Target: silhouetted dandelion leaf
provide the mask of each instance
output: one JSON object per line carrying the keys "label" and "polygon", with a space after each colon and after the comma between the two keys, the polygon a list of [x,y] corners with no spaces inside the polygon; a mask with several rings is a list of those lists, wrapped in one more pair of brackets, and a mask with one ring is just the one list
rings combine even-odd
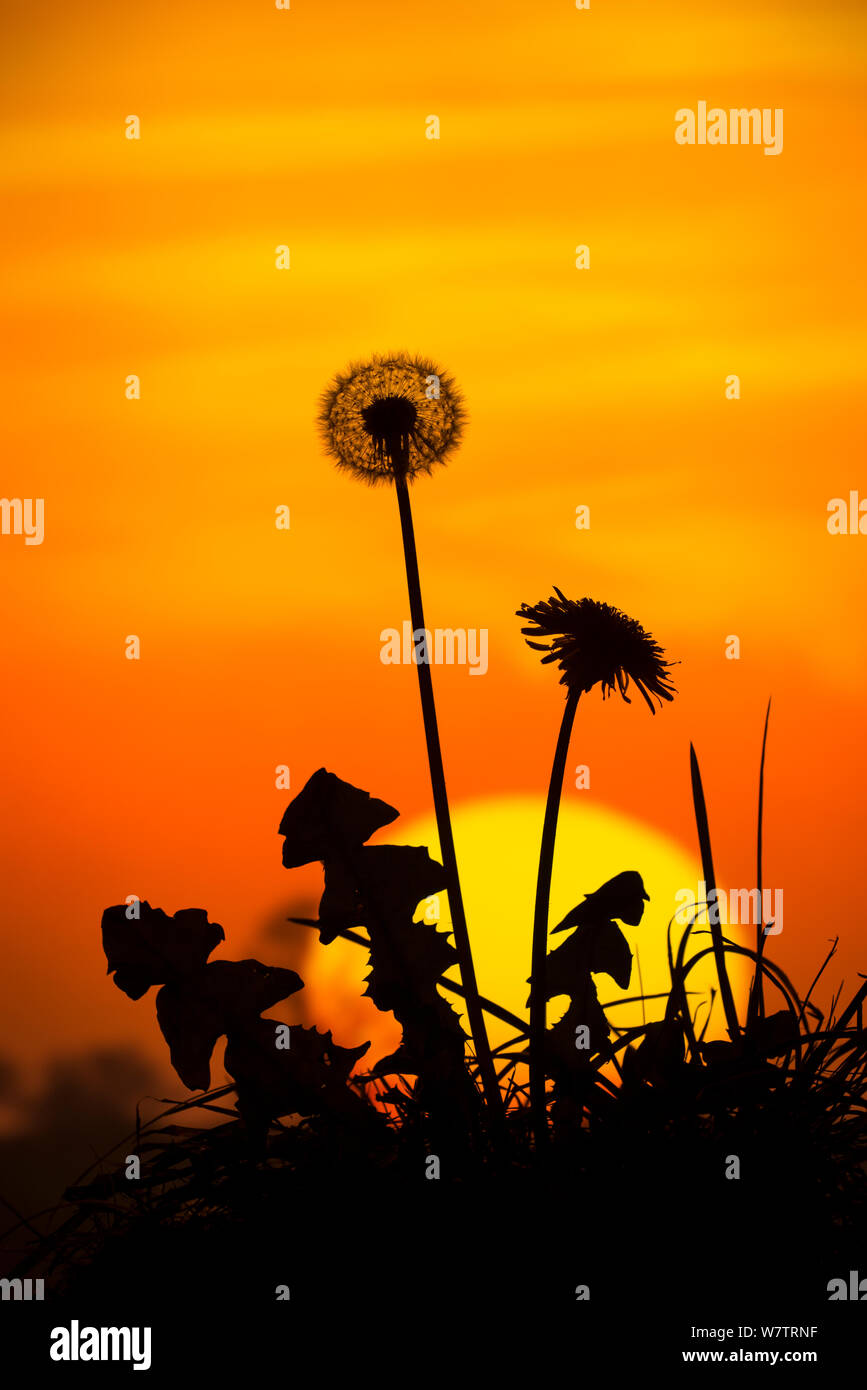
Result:
{"label": "silhouetted dandelion leaf", "polygon": [[797,1017],[790,1009],[784,1009],[769,1015],[753,1019],[747,1034],[749,1042],[760,1055],[767,1057],[778,1057],[793,1049],[799,1038],[799,1029]]}
{"label": "silhouetted dandelion leaf", "polygon": [[547,956],[547,997],[572,993],[574,984],[582,982],[591,973],[607,973],[623,989],[628,987],[631,977],[632,956],[627,941],[612,919],[616,917],[632,925],[638,925],[643,916],[645,902],[649,900],[640,875],[634,871],[626,871],[609,880],[597,891],[586,896],[553,930],[552,934],[575,928],[572,935]]}
{"label": "silhouetted dandelion leaf", "polygon": [[403,1039],[396,1052],[380,1060],[371,1069],[372,1075],[387,1075],[392,1074],[417,1075],[427,1082],[442,1084],[453,1081],[463,1072],[465,1034],[456,1015],[446,1001],[438,997],[426,1004],[415,999],[407,1009],[398,999],[394,1012],[403,1026]]}
{"label": "silhouetted dandelion leaf", "polygon": [[283,849],[283,865],[288,868],[297,867],[338,854],[345,853],[363,844],[378,829],[396,819],[399,811],[322,768],[312,775],[302,790],[287,807],[278,831],[286,837]]}
{"label": "silhouetted dandelion leaf", "polygon": [[145,902],[134,904],[139,917],[129,918],[129,906],[118,905],[107,908],[102,917],[102,941],[108,964],[107,973],[114,973],[114,983],[133,1000],[141,998],[151,986],[175,981],[203,967],[213,949],[226,937],[221,925],[208,922],[207,910],[195,908],[179,910],[173,917]]}
{"label": "silhouetted dandelion leaf", "polygon": [[365,926],[370,939],[370,965],[365,992],[379,1010],[392,1012],[403,1027],[403,1041],[396,1054],[376,1065],[375,1074],[402,1073],[415,1074],[434,1084],[444,1083],[447,1076],[465,1091],[464,1053],[466,1037],[456,1013],[438,993],[437,984],[444,973],[458,961],[457,952],[446,936],[430,923],[412,921],[420,903],[446,887],[446,872],[424,847],[406,846],[366,846],[339,861],[325,861],[325,889],[320,905],[320,939],[327,945],[344,926]]}
{"label": "silhouetted dandelion leaf", "polygon": [[547,993],[549,999],[554,995],[571,993],[574,981],[592,972],[608,974],[622,989],[627,988],[631,980],[632,956],[627,940],[613,921],[605,920],[579,928],[560,946],[548,954]]}
{"label": "silhouetted dandelion leaf", "polygon": [[334,1043],[331,1032],[319,1033],[317,1029],[292,1026],[290,1047],[283,1049],[276,1047],[276,1029],[273,1021],[261,1019],[229,1034],[224,1061],[226,1069],[236,1082],[239,1112],[253,1122],[289,1114],[311,1115],[325,1109],[345,1110],[363,1108],[365,1103],[346,1084],[354,1066],[370,1047],[369,1041],[354,1048],[344,1048]]}
{"label": "silhouetted dandelion leaf", "polygon": [[[568,1011],[546,1032],[546,1054],[549,1059],[551,1075],[558,1076],[563,1068],[567,1070],[588,1065],[592,1056],[597,1053],[606,1056],[609,1050],[610,1028],[604,1011],[599,1003],[595,985],[590,976],[574,981]],[[577,1048],[576,1043],[578,1027],[586,1027],[589,1035],[588,1045]]]}
{"label": "silhouetted dandelion leaf", "polygon": [[[317,923],[322,944],[328,945],[345,929],[364,926],[370,939],[370,966],[365,992],[379,1010],[392,1012],[404,1028],[401,1046],[385,1064],[419,1075],[429,1084],[429,1095],[450,1081],[460,1093],[476,1092],[464,1066],[466,1036],[456,1013],[437,991],[438,980],[459,958],[453,945],[432,924],[412,921],[421,902],[447,887],[446,870],[421,846],[366,846],[365,838],[399,814],[392,808],[320,768],[290,805],[279,828],[286,837],[283,862],[290,867],[318,856],[324,864],[325,882]],[[385,1074],[381,1062],[375,1073]]]}
{"label": "silhouetted dandelion leaf", "polygon": [[362,848],[343,863],[325,862],[326,884],[320,906],[320,935],[324,943],[332,939],[337,926],[364,925],[370,938],[370,969],[367,992],[381,1011],[389,1011],[401,1004],[409,1012],[415,999],[432,1002],[436,997],[436,983],[444,972],[457,962],[457,953],[444,934],[439,933],[432,924],[412,921],[420,902],[446,887],[445,870],[422,846],[379,846]]}
{"label": "silhouetted dandelion leaf", "polygon": [[754,1044],[743,1036],[733,1041],[719,1039],[700,1044],[700,1053],[703,1064],[701,1071],[703,1086],[702,1094],[710,1108],[721,1108],[765,1101],[771,1092],[783,1083],[786,1073],[784,1068],[779,1068],[760,1055]]}
{"label": "silhouetted dandelion leaf", "polygon": [[677,1016],[646,1024],[642,1041],[637,1047],[627,1047],[623,1065],[624,1076],[658,1083],[672,1078],[681,1068],[684,1061],[685,1051],[683,1024]]}
{"label": "silhouetted dandelion leaf", "polygon": [[[382,1058],[371,1066],[369,1074],[374,1077],[393,1075],[418,1075],[419,1069],[419,1060],[412,1055],[406,1044],[402,1041],[396,1051]],[[389,1097],[395,1088],[387,1088],[382,1094],[383,1098]],[[406,1095],[402,1095],[402,1099],[406,1099]],[[403,1093],[395,1092],[396,1096]]]}
{"label": "silhouetted dandelion leaf", "polygon": [[574,927],[588,925],[616,918],[631,925],[638,925],[643,917],[645,902],[649,900],[640,874],[635,871],[625,871],[608,880],[597,892],[585,895],[584,901],[576,906],[553,930],[552,935]]}
{"label": "silhouetted dandelion leaf", "polygon": [[393,922],[372,928],[370,958],[372,969],[366,977],[367,985],[365,992],[380,1011],[391,1011],[414,998],[434,997],[437,983],[446,970],[457,963],[457,953],[446,937],[431,924],[408,921],[402,924]]}
{"label": "silhouetted dandelion leaf", "polygon": [[210,963],[183,980],[165,985],[156,996],[157,1019],[170,1050],[172,1064],[185,1085],[192,1089],[207,1089],[210,1084],[210,1060],[218,1038],[233,1029],[258,1021],[261,1013],[303,987],[302,979],[292,970],[265,966],[256,959],[239,961],[219,961]]}
{"label": "silhouetted dandelion leaf", "polygon": [[447,887],[444,867],[432,858],[424,847],[387,845],[361,848],[341,858],[328,858],[325,862],[325,889],[319,907],[320,940],[327,945],[343,927],[364,925],[371,932],[371,922],[374,926],[399,922],[402,926],[412,919],[420,902]]}
{"label": "silhouetted dandelion leaf", "polygon": [[[570,1005],[563,1017],[547,1033],[547,1047],[551,1055],[572,1066],[585,1064],[593,1052],[606,1050],[611,1029],[599,1002],[592,974],[607,973],[623,990],[629,986],[632,972],[632,956],[628,943],[612,918],[616,917],[634,926],[640,922],[648,898],[640,874],[627,870],[608,881],[594,893],[589,894],[554,929],[554,933],[574,928],[570,937],[548,954],[546,973],[546,999],[562,994],[570,997]],[[575,1047],[576,1030],[581,1024],[589,1028],[590,1048],[580,1049]]]}

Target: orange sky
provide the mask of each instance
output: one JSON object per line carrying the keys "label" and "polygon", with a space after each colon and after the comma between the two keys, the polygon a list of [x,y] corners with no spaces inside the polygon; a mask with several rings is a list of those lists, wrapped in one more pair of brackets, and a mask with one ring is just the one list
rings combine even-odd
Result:
{"label": "orange sky", "polygon": [[[45,498],[44,545],[1,536],[3,1052],[23,1065],[126,1038],[164,1060],[149,1000],[134,1006],[106,981],[98,931],[102,908],[135,892],[167,910],[202,905],[227,929],[226,955],[283,958],[262,933],[316,887],[316,873],[281,869],[275,765],[290,764],[294,791],[322,764],[414,815],[430,808],[414,671],[379,663],[379,631],[408,617],[395,499],[340,476],[322,456],[313,424],[319,392],[349,360],[399,346],[438,358],[462,385],[470,417],[463,447],[446,468],[413,490],[429,623],[490,629],[489,674],[477,680],[457,666],[434,673],[452,799],[544,791],[562,700],[554,679],[524,647],[513,610],[560,588],[613,603],[642,621],[677,660],[678,700],[652,719],[644,708],[590,698],[580,708],[571,760],[591,766],[591,796],[694,849],[687,746],[699,749],[721,883],[753,885],[757,767],[765,703],[773,695],[767,790],[766,881],[786,892],[785,928],[771,952],[805,989],[833,934],[842,938],[830,982],[866,969],[859,883],[865,797],[865,538],[828,536],[826,503],[860,486],[865,496],[864,11],[857,3],[729,3],[710,16],[676,3],[463,3],[262,3],[23,4],[7,7],[0,136],[3,191],[2,495]],[[697,103],[785,109],[784,152],[676,145],[674,111]],[[335,1004],[338,1041],[360,1040]],[[591,246],[591,270],[575,270],[575,244]],[[141,401],[124,399],[127,374],[141,375]],[[741,375],[742,399],[724,399],[727,374]],[[141,661],[124,659],[125,636],[141,637]],[[591,530],[575,531],[576,505],[590,505]],[[292,508],[288,534],[272,524],[279,503]],[[141,140],[124,139],[126,115],[141,117]],[[292,269],[276,271],[274,249],[289,244]],[[727,635],[741,637],[741,660],[724,659]],[[441,140],[425,140],[425,117],[440,116]]]}

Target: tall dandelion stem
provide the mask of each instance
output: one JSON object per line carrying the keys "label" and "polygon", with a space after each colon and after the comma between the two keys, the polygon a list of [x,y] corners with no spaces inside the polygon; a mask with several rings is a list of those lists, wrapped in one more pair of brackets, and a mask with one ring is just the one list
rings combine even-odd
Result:
{"label": "tall dandelion stem", "polygon": [[547,1124],[545,1058],[545,1044],[547,997],[546,980],[548,924],[553,861],[561,795],[569,747],[580,690],[570,689],[563,714],[551,771],[541,844],[535,903],[532,948],[530,1022],[530,1054],[529,1073],[532,1121],[537,1152],[547,1143]]}
{"label": "tall dandelion stem", "polygon": [[[342,468],[370,484],[393,484],[397,491],[413,630],[425,630],[421,589],[408,486],[415,477],[441,465],[459,444],[465,416],[462,398],[453,380],[431,361],[400,352],[351,366],[348,373],[339,375],[322,398],[319,422],[325,447]],[[445,871],[455,943],[484,1096],[495,1125],[504,1120],[504,1108],[486,1032],[465,918],[449,811],[429,664],[416,660],[427,749],[443,866]]]}
{"label": "tall dandelion stem", "polygon": [[531,1114],[537,1151],[547,1142],[547,1119],[545,1087],[546,967],[549,901],[557,823],[567,754],[579,696],[599,685],[604,696],[617,690],[627,703],[629,682],[633,682],[653,714],[654,702],[672,701],[675,691],[668,673],[671,663],[664,659],[664,652],[640,624],[612,606],[587,598],[570,601],[556,585],[551,598],[533,605],[523,604],[516,614],[528,624],[521,629],[530,648],[543,653],[542,664],[556,663],[568,692],[552,768],[541,844],[534,918],[530,1006],[530,1080]]}
{"label": "tall dandelion stem", "polygon": [[[453,931],[467,1006],[468,1017],[486,1101],[495,1117],[502,1115],[502,1100],[487,1036],[472,956],[462,897],[445,781],[430,667],[427,662],[416,662],[426,742],[439,839],[444,869],[448,877],[448,894]],[[407,478],[398,473],[395,478],[405,559],[411,619],[414,632],[425,629],[420,579]]]}

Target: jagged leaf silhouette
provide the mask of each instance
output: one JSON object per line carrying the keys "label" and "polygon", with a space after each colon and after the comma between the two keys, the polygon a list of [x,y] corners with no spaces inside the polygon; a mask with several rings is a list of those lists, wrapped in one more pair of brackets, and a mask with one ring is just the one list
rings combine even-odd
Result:
{"label": "jagged leaf silhouette", "polygon": [[430,996],[438,977],[458,959],[453,945],[430,924],[412,922],[418,903],[446,887],[445,870],[422,846],[378,846],[361,848],[345,862],[326,861],[326,883],[319,910],[320,938],[326,943],[334,938],[339,927],[365,925],[371,940],[371,970],[367,992],[382,1011],[394,1009],[394,992],[405,994],[422,991]]}
{"label": "jagged leaf silhouette", "polygon": [[404,1008],[399,1000],[394,1012],[403,1026],[403,1039],[398,1049],[375,1064],[371,1069],[373,1075],[418,1075],[427,1086],[444,1087],[464,1074],[463,1066],[465,1034],[456,1015],[445,1000],[438,998],[431,1003],[420,1003],[416,1000],[410,1008]]}
{"label": "jagged leaf silhouette", "polygon": [[617,925],[610,920],[595,923],[579,929],[558,948],[549,954],[547,981],[549,998],[556,994],[571,992],[571,984],[577,976],[588,972],[608,974],[623,990],[628,986],[631,978],[632,956],[628,943]]}
{"label": "jagged leaf silhouette", "polygon": [[261,1019],[229,1033],[224,1060],[225,1068],[235,1080],[238,1094],[238,1109],[244,1117],[258,1123],[287,1114],[309,1115],[327,1109],[357,1109],[365,1103],[345,1085],[356,1062],[370,1047],[369,1040],[355,1048],[344,1048],[334,1043],[331,1032],[319,1033],[316,1028],[292,1027],[289,1049],[277,1049],[274,1022]]}
{"label": "jagged leaf silhouette", "polygon": [[410,996],[415,996],[418,1000],[440,998],[436,993],[436,983],[445,971],[458,962],[457,952],[446,937],[431,924],[387,919],[371,929],[370,961],[372,969],[366,977],[367,987],[364,992],[381,1011],[392,1011],[403,1002],[411,1008]]}
{"label": "jagged leaf silhouette", "polygon": [[327,858],[324,863],[325,886],[319,909],[319,928],[320,942],[325,945],[330,944],[344,928],[363,925],[366,912],[357,889],[357,877],[347,859]]}
{"label": "jagged leaf silhouette", "polygon": [[446,876],[442,865],[432,859],[425,847],[387,845],[361,848],[343,857],[328,857],[325,861],[325,888],[319,908],[320,938],[327,945],[342,927],[361,925],[369,927],[371,921],[411,919],[421,901],[446,887]]}
{"label": "jagged leaf silhouette", "polygon": [[385,846],[362,847],[351,854],[325,860],[325,888],[319,910],[320,940],[327,945],[342,928],[364,925],[370,938],[370,966],[365,993],[381,1011],[392,1011],[404,1030],[399,1050],[376,1065],[375,1074],[417,1074],[423,1081],[422,1093],[436,1104],[436,1097],[444,1098],[449,1084],[464,1100],[477,1095],[464,1067],[465,1035],[458,1016],[437,991],[437,981],[459,958],[447,936],[430,923],[413,921],[418,904],[446,887],[445,868],[432,858],[424,846]]}
{"label": "jagged leaf silhouette", "polygon": [[761,1055],[768,1057],[782,1056],[797,1044],[799,1033],[797,1017],[790,1009],[784,1009],[769,1015],[753,1019],[749,1026],[748,1035],[749,1040]]}
{"label": "jagged leaf silhouette", "polygon": [[286,837],[283,848],[283,863],[286,868],[299,867],[308,863],[345,853],[360,846],[379,828],[392,822],[400,814],[395,808],[346,782],[321,767],[288,806],[280,824],[279,833]]}
{"label": "jagged leaf silhouette", "polygon": [[195,908],[179,910],[173,917],[145,902],[139,902],[137,918],[129,919],[127,905],[115,905],[105,910],[102,919],[102,942],[108,964],[107,973],[114,973],[114,983],[133,1000],[141,998],[151,986],[177,980],[204,966],[209,955],[226,936],[221,925],[208,922],[207,910]]}
{"label": "jagged leaf silhouette", "polygon": [[622,988],[627,988],[631,978],[632,955],[625,937],[613,921],[605,920],[578,928],[565,942],[549,954],[547,961],[546,990],[548,998],[561,994],[573,995],[580,984],[582,992],[591,973],[607,973]]}
{"label": "jagged leaf silhouette", "polygon": [[239,961],[221,961],[210,963],[183,980],[167,984],[159,991],[156,1002],[158,1022],[170,1050],[172,1064],[185,1085],[192,1089],[207,1089],[210,1084],[210,1060],[218,1038],[232,1030],[256,1022],[262,1012],[303,987],[302,979],[292,970],[266,966],[254,959]]}
{"label": "jagged leaf silhouette", "polygon": [[[567,995],[570,1001],[567,1012],[546,1034],[546,1052],[554,1075],[586,1067],[593,1053],[607,1053],[611,1028],[599,1001],[592,974],[607,973],[623,990],[629,986],[632,970],[632,956],[628,943],[612,917],[637,925],[643,916],[645,901],[649,900],[640,875],[634,871],[627,871],[614,877],[570,911],[554,931],[574,929],[571,936],[549,954],[546,961],[546,1000],[558,995]],[[577,1029],[582,1026],[588,1029],[589,1047],[576,1048]]]}
{"label": "jagged leaf silhouette", "polygon": [[365,846],[364,841],[378,828],[394,819],[398,811],[320,768],[287,810],[279,829],[286,837],[282,862],[289,868],[319,858],[323,863],[326,878],[317,921],[322,944],[329,944],[345,929],[364,926],[370,939],[370,972],[366,978],[366,993],[380,1010],[393,1012],[404,1030],[401,1048],[386,1064],[423,1075],[435,1088],[450,1078],[459,1092],[476,1091],[464,1068],[465,1035],[456,1014],[437,992],[437,980],[459,959],[455,947],[430,924],[412,922],[419,903],[447,887],[446,870],[421,846]]}
{"label": "jagged leaf silhouette", "polygon": [[634,926],[639,924],[643,916],[645,902],[649,900],[640,874],[635,871],[624,871],[606,882],[596,892],[585,895],[584,901],[576,906],[553,930],[552,935],[569,929],[615,918]]}
{"label": "jagged leaf silhouette", "polygon": [[673,1017],[646,1024],[643,1040],[636,1048],[629,1047],[624,1058],[624,1074],[656,1083],[668,1079],[681,1068],[685,1052],[683,1026],[679,1018]]}
{"label": "jagged leaf silhouette", "polygon": [[417,1075],[419,1067],[418,1060],[412,1056],[403,1041],[396,1050],[371,1066],[370,1071],[370,1076],[403,1075]]}

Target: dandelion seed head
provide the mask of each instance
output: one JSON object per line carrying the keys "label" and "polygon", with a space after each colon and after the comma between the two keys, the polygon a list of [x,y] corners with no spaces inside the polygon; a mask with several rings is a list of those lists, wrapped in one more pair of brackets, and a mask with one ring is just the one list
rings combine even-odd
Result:
{"label": "dandelion seed head", "polygon": [[351,365],[346,373],[338,375],[321,399],[318,423],[325,448],[339,466],[371,484],[394,482],[398,477],[408,481],[421,473],[428,473],[458,446],[465,420],[464,402],[454,382],[431,361],[399,352]]}

